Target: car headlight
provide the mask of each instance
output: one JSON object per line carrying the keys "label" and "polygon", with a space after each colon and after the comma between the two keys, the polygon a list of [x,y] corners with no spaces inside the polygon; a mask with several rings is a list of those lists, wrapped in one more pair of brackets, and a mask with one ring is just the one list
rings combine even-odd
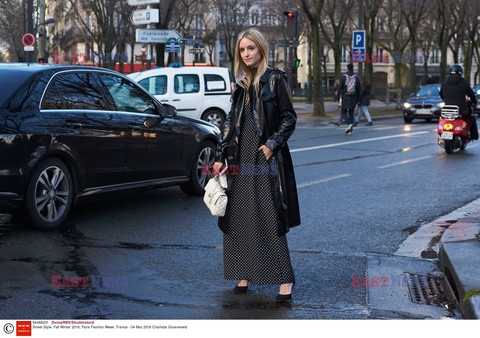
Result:
{"label": "car headlight", "polygon": [[413,107],[414,106],[410,103],[406,102],[404,104],[404,108],[409,109]]}
{"label": "car headlight", "polygon": [[441,102],[436,105],[438,108],[443,108],[445,104],[444,102]]}

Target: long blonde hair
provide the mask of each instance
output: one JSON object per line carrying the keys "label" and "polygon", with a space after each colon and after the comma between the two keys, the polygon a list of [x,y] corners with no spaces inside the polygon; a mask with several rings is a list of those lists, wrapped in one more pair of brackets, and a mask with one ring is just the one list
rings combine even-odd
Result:
{"label": "long blonde hair", "polygon": [[[268,43],[267,41],[260,31],[254,28],[249,28],[239,34],[236,44],[235,58],[234,63],[234,73],[237,84],[247,90],[248,90],[249,86],[253,84],[256,93],[258,93],[260,78],[266,70],[268,66]],[[240,50],[239,46],[240,42],[244,37],[254,42],[259,49],[262,57],[257,68],[256,72],[252,72],[250,68],[243,61],[240,54]]]}

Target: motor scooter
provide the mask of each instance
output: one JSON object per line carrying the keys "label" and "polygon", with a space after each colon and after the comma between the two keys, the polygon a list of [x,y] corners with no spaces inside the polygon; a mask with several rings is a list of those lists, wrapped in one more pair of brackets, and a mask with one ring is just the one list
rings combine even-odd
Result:
{"label": "motor scooter", "polygon": [[[464,150],[471,139],[469,128],[467,121],[462,115],[459,110],[459,107],[455,105],[444,105],[441,111],[440,119],[438,125],[438,144],[445,149],[446,153],[449,154],[453,153],[457,149]],[[471,105],[467,99],[467,104],[471,111]]]}

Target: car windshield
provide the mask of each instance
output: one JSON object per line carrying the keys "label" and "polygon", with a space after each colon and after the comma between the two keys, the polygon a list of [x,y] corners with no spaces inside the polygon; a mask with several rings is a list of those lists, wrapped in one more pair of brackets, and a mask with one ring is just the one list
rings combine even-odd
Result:
{"label": "car windshield", "polygon": [[480,84],[476,84],[473,88],[473,90],[476,95],[480,95]]}
{"label": "car windshield", "polygon": [[4,107],[6,102],[10,98],[12,94],[16,92],[29,77],[32,76],[32,72],[29,71],[25,72],[20,71],[16,71],[12,68],[13,69],[0,69],[0,88],[3,88],[0,92],[0,107]]}
{"label": "car windshield", "polygon": [[441,86],[424,86],[426,87],[422,87],[417,93],[416,96],[419,97],[439,97],[440,87]]}

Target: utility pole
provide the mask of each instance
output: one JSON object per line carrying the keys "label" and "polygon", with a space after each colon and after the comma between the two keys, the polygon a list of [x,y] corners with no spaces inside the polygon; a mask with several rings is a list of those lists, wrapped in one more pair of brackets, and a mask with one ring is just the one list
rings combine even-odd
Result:
{"label": "utility pole", "polygon": [[39,62],[44,63],[49,59],[46,55],[46,29],[45,24],[46,26],[45,19],[46,5],[45,0],[37,0],[37,4],[39,8],[39,15],[38,34],[38,38],[37,42],[38,48],[38,56]]}

